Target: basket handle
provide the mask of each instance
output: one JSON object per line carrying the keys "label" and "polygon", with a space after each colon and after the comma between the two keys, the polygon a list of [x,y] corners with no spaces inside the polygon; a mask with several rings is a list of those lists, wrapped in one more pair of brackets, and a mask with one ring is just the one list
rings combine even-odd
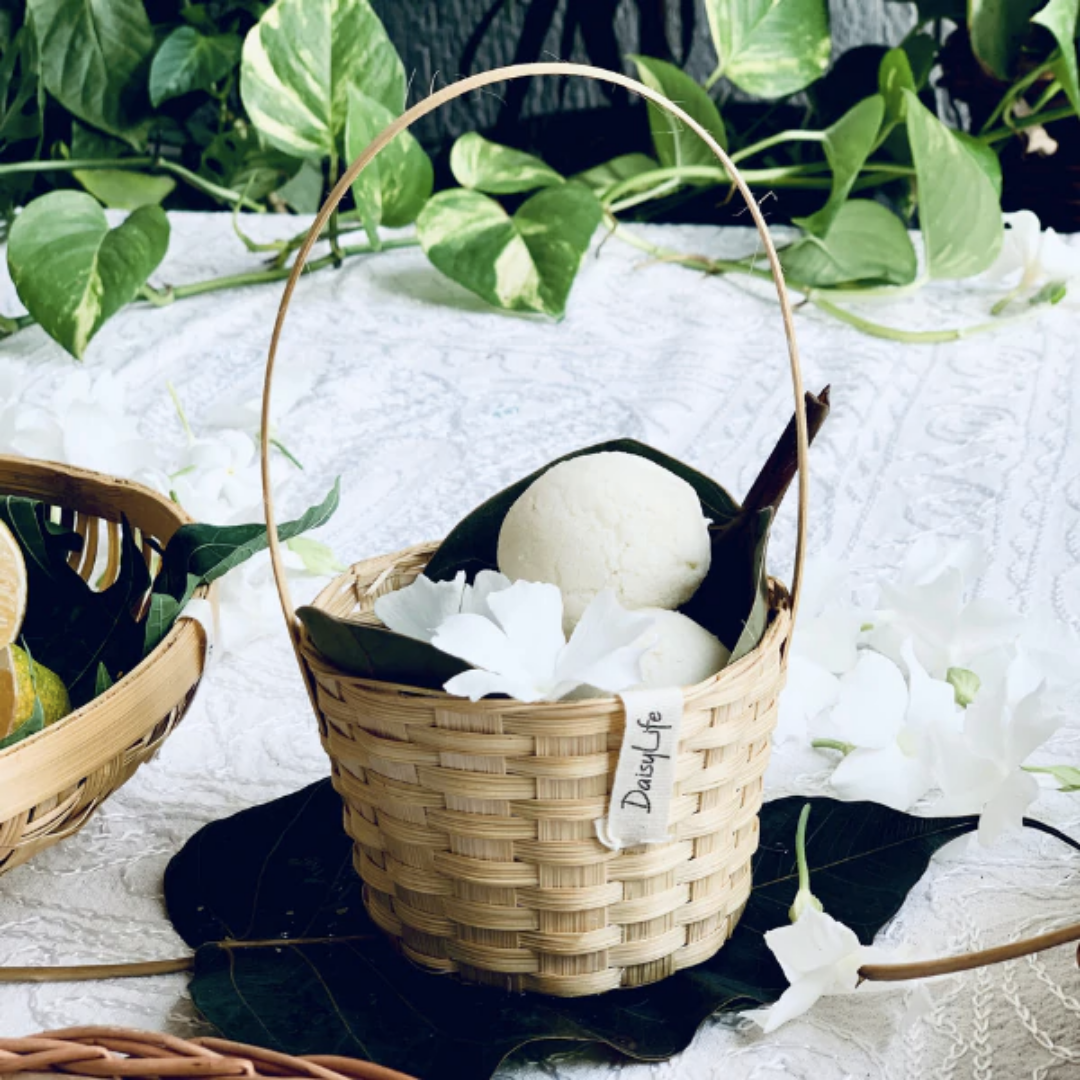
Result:
{"label": "basket handle", "polygon": [[[696,120],[663,95],[625,75],[589,65],[557,62],[538,62],[508,66],[465,78],[429,95],[387,126],[350,165],[327,197],[296,256],[277,313],[266,364],[261,423],[263,432],[269,431],[272,382],[279,344],[290,303],[311,251],[328,220],[358,176],[397,135],[444,104],[492,84],[532,76],[576,76],[617,85],[648,100],[696,133],[723,165],[745,201],[765,249],[777,293],[786,336],[795,406],[798,475],[798,511],[796,552],[791,594],[792,617],[796,612],[802,583],[807,539],[808,463],[808,435],[803,386],[791,305],[777,252],[758,204],[735,165],[714,138]],[[270,440],[261,439],[262,486],[271,561],[281,605],[295,649],[299,650],[300,631],[287,580],[276,528],[269,462]]]}

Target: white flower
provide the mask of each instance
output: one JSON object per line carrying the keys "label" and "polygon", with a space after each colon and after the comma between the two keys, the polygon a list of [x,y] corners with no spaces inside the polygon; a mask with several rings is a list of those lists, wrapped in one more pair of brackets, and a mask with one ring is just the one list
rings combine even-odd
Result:
{"label": "white flower", "polygon": [[1080,278],[1080,250],[1070,246],[1051,228],[1043,231],[1038,216],[1030,210],[1022,210],[1015,213],[1003,215],[1005,230],[1003,244],[997,259],[985,273],[985,278],[992,282],[1005,282],[1014,285],[1013,293],[1017,295],[1052,281],[1075,282]]}
{"label": "white flower", "polygon": [[213,438],[193,440],[172,472],[171,489],[176,500],[195,520],[220,525],[241,524],[261,520],[263,516],[261,476],[257,445],[251,436],[239,431],[225,431]]}
{"label": "white flower", "polygon": [[[313,362],[309,359],[302,365],[288,365],[281,371],[275,374],[271,403],[271,435],[283,417],[303,399],[310,394],[322,377],[324,365],[319,361]],[[236,429],[256,434],[260,431],[262,407],[262,389],[251,395],[241,393],[229,400],[220,401],[207,412],[204,422],[207,427],[222,429]]]}
{"label": "white flower", "polygon": [[911,638],[918,660],[934,678],[943,679],[951,667],[980,670],[980,661],[1014,641],[1022,626],[1022,620],[1002,603],[991,599],[964,599],[984,565],[985,559],[980,543],[970,540],[949,544],[935,536],[922,536],[910,548],[897,584],[883,584],[873,628],[868,637],[869,646],[900,663],[902,643]]}
{"label": "white flower", "polygon": [[902,652],[909,672],[907,684],[900,670],[886,657],[867,651],[842,687],[839,702],[827,719],[826,736],[858,748],[845,755],[831,777],[831,785],[840,797],[848,801],[870,800],[905,812],[934,786],[933,763],[934,733],[943,728],[959,728],[959,714],[952,685],[929,677],[919,664],[910,643],[906,643]]}
{"label": "white flower", "polygon": [[563,597],[556,585],[518,581],[508,588],[490,593],[486,599],[490,615],[466,613],[451,616],[440,625],[431,643],[437,648],[470,663],[474,668],[446,682],[446,691],[476,701],[489,694],[504,693],[523,702],[557,701],[579,686],[587,685],[612,693],[637,685],[641,681],[640,658],[656,642],[647,633],[653,623],[652,617],[624,610],[611,590],[600,592],[586,608],[568,643],[563,632]]}
{"label": "white flower", "polygon": [[769,1033],[806,1012],[823,996],[854,993],[859,985],[858,971],[864,964],[894,957],[889,951],[875,946],[863,946],[852,929],[811,905],[805,905],[794,924],[765,932],[765,941],[779,962],[789,986],[775,1003],[770,1006],[745,1012],[740,1015],[752,1020]]}
{"label": "white flower", "polygon": [[49,407],[28,407],[17,402],[0,412],[0,449],[18,454],[69,464],[126,478],[142,479],[143,473],[157,466],[157,452],[153,443],[139,437],[136,422],[126,414],[124,385],[113,373],[106,371],[92,378],[88,371],[77,369],[66,374]]}
{"label": "white flower", "polygon": [[779,741],[805,738],[808,726],[824,710],[835,702],[839,694],[839,677],[851,671],[858,659],[858,645],[866,615],[852,604],[849,591],[845,587],[845,572],[837,563],[818,557],[808,564],[799,614],[791,643],[786,686],[780,697],[775,737]]}
{"label": "white flower", "polygon": [[374,606],[375,613],[388,629],[414,639],[431,642],[439,628],[453,615],[468,613],[490,617],[487,599],[491,593],[507,589],[512,585],[510,579],[495,571],[486,570],[478,573],[474,585],[466,584],[465,571],[459,571],[453,580],[436,582],[421,574],[407,587],[396,590],[377,599]]}
{"label": "white flower", "polygon": [[965,710],[962,730],[938,732],[935,756],[936,778],[945,798],[934,810],[947,814],[980,813],[979,837],[984,844],[990,844],[1007,831],[1019,829],[1026,810],[1039,795],[1038,780],[1021,768],[1023,762],[1059,728],[1063,717],[1045,710],[1041,682],[1032,686],[1032,670],[1020,660],[988,686],[982,686],[973,703]]}

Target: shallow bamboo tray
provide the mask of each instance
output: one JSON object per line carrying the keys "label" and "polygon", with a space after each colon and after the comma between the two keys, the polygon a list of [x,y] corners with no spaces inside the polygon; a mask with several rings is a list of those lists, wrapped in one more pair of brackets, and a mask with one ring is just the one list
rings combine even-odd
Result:
{"label": "shallow bamboo tray", "polygon": [[[312,248],[352,182],[399,132],[446,102],[494,83],[530,76],[580,76],[620,86],[649,100],[705,140],[747,202],[773,273],[786,335],[795,405],[799,471],[798,541],[791,595],[772,581],[770,625],[754,652],[699,686],[684,688],[685,710],[677,765],[671,841],[612,852],[595,839],[595,821],[605,814],[625,722],[619,698],[536,705],[495,699],[472,703],[445,693],[366,680],[338,669],[313,648],[294,612],[276,533],[267,446],[262,446],[263,486],[272,561],[282,606],[332,766],[370,915],[410,959],[430,969],[472,982],[570,997],[650,983],[708,959],[725,943],[749,894],[764,774],[805,558],[807,479],[807,423],[791,309],[776,251],[758,206],[725,152],[700,125],[669,99],[622,75],[576,64],[544,63],[513,66],[462,80],[422,101],[385,129],[349,167],[322,208],[297,256],[279,308],[266,369],[262,423],[268,424],[275,359],[290,302]],[[369,619],[375,598],[412,580],[428,561],[431,545],[360,563],[335,581],[314,603],[339,616]]]}
{"label": "shallow bamboo tray", "polygon": [[[154,754],[183,717],[204,671],[205,633],[195,621],[178,622],[151,655],[99,697],[43,731],[0,752],[0,873],[11,869],[82,828],[97,808]],[[177,529],[191,519],[172,501],[141,485],[62,465],[0,455],[0,493],[33,497],[59,510],[63,522],[84,536],[83,551],[72,556],[72,564],[86,581],[105,563],[100,589],[115,581],[120,566],[121,518],[124,514],[141,535],[142,552],[150,565],[155,557],[150,540],[164,547]],[[195,595],[210,596],[209,589]]]}

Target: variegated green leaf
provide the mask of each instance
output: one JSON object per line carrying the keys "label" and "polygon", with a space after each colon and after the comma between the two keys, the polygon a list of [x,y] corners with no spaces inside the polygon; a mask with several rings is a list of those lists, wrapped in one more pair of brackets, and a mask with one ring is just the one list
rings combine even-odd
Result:
{"label": "variegated green leaf", "polygon": [[848,196],[862,167],[873,149],[885,115],[885,99],[878,93],[860,101],[824,132],[823,148],[833,174],[831,192],[825,206],[809,217],[795,220],[801,227],[818,236],[825,235]]}
{"label": "variegated green leaf", "polygon": [[456,140],[451,152],[450,166],[455,179],[464,187],[492,194],[507,194],[531,191],[538,188],[555,186],[563,182],[563,177],[540,159],[530,154],[492,142],[475,133],[466,133]]}
{"label": "variegated green leaf", "polygon": [[354,87],[396,115],[404,109],[406,80],[403,64],[368,0],[276,0],[245,39],[241,68],[241,96],[250,118],[266,139],[280,150],[298,157],[326,158],[337,148],[346,126],[349,86]]}
{"label": "variegated green leaf", "polygon": [[[403,131],[372,161],[353,185],[354,200],[370,236],[377,242],[376,228],[381,224],[391,227],[402,227],[413,222],[431,195],[434,179],[433,167],[427,154],[409,131]],[[393,121],[394,116],[384,105],[350,86],[345,134],[345,156],[348,161],[354,160],[380,131]]]}
{"label": "variegated green leaf", "polygon": [[[642,56],[633,56],[639,77],[646,86],[665,95],[705,128],[724,149],[727,145],[726,129],[717,106],[702,87],[677,67],[665,61]],[[704,165],[719,167],[716,157],[699,136],[667,112],[650,103],[648,112],[653,144],[662,165],[670,167],[682,165]]]}
{"label": "variegated green leaf", "polygon": [[717,76],[724,76],[747,93],[766,98],[778,98],[801,90],[824,74],[829,62],[831,43],[827,0],[706,0],[706,9],[718,60]]}
{"label": "variegated green leaf", "polygon": [[573,182],[540,191],[527,200],[512,217],[495,201],[480,193],[461,188],[440,193],[430,200],[417,221],[418,237],[429,259],[440,271],[492,304],[507,309],[562,315],[573,282],[602,214],[596,195],[583,185]]}
{"label": "variegated green leaf", "polygon": [[37,38],[45,87],[66,109],[88,123],[138,143],[142,135],[137,132],[146,90],[146,63],[155,46],[154,34],[142,0],[28,0],[27,7]]}
{"label": "variegated green leaf", "polygon": [[81,358],[90,339],[107,319],[130,300],[160,262],[168,247],[169,223],[160,206],[144,206],[134,211],[122,224],[111,230],[100,204],[88,194],[74,191],[55,191],[32,201],[11,225],[8,246],[8,266],[20,299],[44,330],[77,358]]}
{"label": "variegated green leaf", "polygon": [[932,278],[963,278],[979,274],[992,263],[1002,244],[1003,230],[999,198],[985,162],[924,106],[913,92],[905,90],[907,130],[916,172],[919,201],[919,221],[926,252],[927,267]]}

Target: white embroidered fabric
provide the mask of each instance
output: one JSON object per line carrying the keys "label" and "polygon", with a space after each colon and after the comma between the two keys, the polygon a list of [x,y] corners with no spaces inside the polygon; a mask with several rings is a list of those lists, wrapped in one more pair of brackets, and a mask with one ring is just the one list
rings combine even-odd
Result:
{"label": "white embroidered fabric", "polygon": [[[320,499],[334,476],[342,475],[342,507],[322,537],[348,562],[436,537],[492,492],[562,452],[613,436],[633,436],[674,454],[743,493],[793,409],[776,302],[732,283],[659,263],[612,239],[588,258],[562,323],[496,314],[431,268],[417,250],[394,251],[303,280],[283,339],[282,366],[318,372],[317,386],[279,419],[276,434],[305,467],[288,482],[291,508]],[[911,539],[925,532],[983,536],[993,556],[979,589],[1030,613],[1040,608],[1080,625],[1080,316],[1066,303],[1033,319],[957,343],[918,346],[871,338],[809,309],[796,317],[809,389],[832,385],[833,413],[813,450],[810,547],[847,561],[862,584],[891,576]],[[187,951],[163,913],[162,873],[170,856],[205,823],[288,793],[327,774],[327,766],[266,574],[249,579],[270,634],[222,657],[192,711],[157,759],[111,800],[82,832],[0,879],[0,965],[72,964],[172,957]],[[647,1066],[592,1049],[507,1064],[501,1077],[607,1078],[949,1078],[1080,1078],[1080,978],[1074,949],[1067,948],[935,982],[931,1008],[906,1024],[907,992],[832,997],[770,1037],[730,1015],[705,1023],[690,1048],[670,1062]],[[126,310],[106,326],[87,351],[88,373],[114,372],[140,436],[179,448],[185,440],[165,386],[172,382],[195,429],[218,402],[257,394],[280,284]],[[1005,942],[1075,921],[1080,903],[1080,859],[1046,836],[1029,834],[986,852],[962,840],[941,852],[879,941],[908,944],[917,956],[937,956]],[[121,1024],[187,1035],[205,1033],[180,976],[92,984],[0,985],[0,1030],[5,1036],[82,1024]],[[235,239],[227,215],[176,215],[169,256],[152,281],[179,284],[251,269],[256,260]],[[0,380],[21,403],[48,403],[78,366],[36,327],[0,344]],[[986,321],[990,301],[972,285],[934,285],[900,301],[858,307],[864,316],[907,329],[937,329]],[[788,743],[777,747],[767,781],[769,796],[826,792],[829,761],[819,752]],[[642,230],[654,241],[691,252],[736,256],[756,248],[748,231],[668,227]],[[1046,792],[1034,809],[1041,818],[1080,836],[1080,795]],[[774,532],[772,571],[787,577],[794,540],[793,496]],[[1075,720],[1046,749],[1047,760],[1080,764],[1080,727]],[[267,217],[247,226],[261,239],[295,232],[297,220]],[[0,282],[0,312],[19,311],[9,280]]]}

